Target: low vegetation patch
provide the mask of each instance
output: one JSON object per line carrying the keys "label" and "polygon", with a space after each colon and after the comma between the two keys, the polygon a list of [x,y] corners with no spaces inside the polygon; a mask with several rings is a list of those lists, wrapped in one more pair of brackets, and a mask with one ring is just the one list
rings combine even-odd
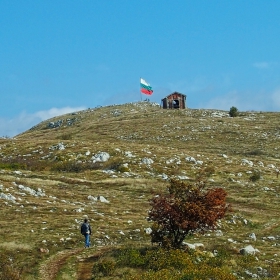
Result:
{"label": "low vegetation patch", "polygon": [[[144,279],[154,280],[161,279],[181,280],[184,279],[204,279],[227,280],[231,280],[238,279],[231,273],[226,265],[222,265],[230,259],[225,259],[221,261],[212,262],[211,259],[215,257],[206,254],[192,251],[176,249],[171,249],[167,250],[160,247],[146,247],[144,248],[125,248],[112,251],[100,256],[99,260],[93,265],[92,274],[92,279],[106,279],[109,275],[115,279],[137,280]],[[222,257],[216,256],[217,260]]]}

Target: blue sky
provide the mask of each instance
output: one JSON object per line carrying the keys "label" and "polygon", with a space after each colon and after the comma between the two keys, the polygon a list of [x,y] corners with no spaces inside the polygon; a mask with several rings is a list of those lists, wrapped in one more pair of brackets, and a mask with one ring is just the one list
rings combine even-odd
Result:
{"label": "blue sky", "polygon": [[264,111],[280,111],[280,0],[274,0],[149,0],[31,0],[0,0],[0,136],[14,136],[51,117],[87,108],[138,101],[149,96],[140,95],[139,81],[141,77],[151,84],[155,93],[149,97],[151,101],[160,103],[162,98],[174,91],[180,92],[187,95],[188,108],[206,108],[229,110],[232,105],[243,111],[247,110]]}

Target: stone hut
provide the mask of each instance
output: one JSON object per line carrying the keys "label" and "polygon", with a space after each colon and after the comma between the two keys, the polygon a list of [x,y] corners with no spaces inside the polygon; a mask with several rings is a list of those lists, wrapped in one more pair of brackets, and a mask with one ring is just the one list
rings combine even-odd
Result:
{"label": "stone hut", "polygon": [[187,108],[186,101],[186,95],[183,94],[178,92],[174,92],[172,93],[161,100],[161,107],[164,109],[183,109]]}

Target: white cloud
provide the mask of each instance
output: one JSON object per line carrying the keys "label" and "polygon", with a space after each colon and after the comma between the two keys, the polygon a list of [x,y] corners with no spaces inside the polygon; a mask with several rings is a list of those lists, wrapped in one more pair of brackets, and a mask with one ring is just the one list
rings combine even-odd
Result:
{"label": "white cloud", "polygon": [[270,69],[279,65],[278,64],[277,62],[255,62],[257,63],[253,63],[253,67],[257,68],[261,70]]}
{"label": "white cloud", "polygon": [[260,69],[268,69],[270,67],[270,63],[266,62],[257,62],[253,64],[253,67]]}
{"label": "white cloud", "polygon": [[43,121],[53,117],[58,116],[69,113],[86,109],[85,107],[79,107],[73,108],[69,107],[66,107],[62,108],[52,108],[48,110],[35,112],[36,113],[31,114],[24,112],[23,112],[19,115],[11,119],[8,119],[0,118],[0,137],[3,136],[13,137],[29,129],[35,125]]}
{"label": "white cloud", "polygon": [[272,92],[267,92],[263,91],[257,92],[232,91],[224,95],[203,101],[199,104],[199,108],[228,110],[233,106],[237,107],[239,111],[276,111],[280,110],[280,88],[279,88]]}
{"label": "white cloud", "polygon": [[234,91],[230,92],[224,96],[215,97],[215,98],[208,100],[204,102],[202,101],[199,105],[200,108],[209,109],[213,109],[228,110],[233,106],[237,107],[238,109],[238,105],[241,103],[239,95],[237,91]]}
{"label": "white cloud", "polygon": [[42,119],[40,120],[45,120],[53,117],[65,114],[77,111],[80,111],[85,109],[85,107],[81,107],[73,108],[69,107],[66,107],[62,108],[52,108],[46,111],[39,111],[31,115],[33,115],[37,117]]}

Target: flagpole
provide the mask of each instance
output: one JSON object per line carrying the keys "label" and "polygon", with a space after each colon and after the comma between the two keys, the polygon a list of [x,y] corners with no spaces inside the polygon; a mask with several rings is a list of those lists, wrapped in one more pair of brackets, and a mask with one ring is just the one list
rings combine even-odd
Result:
{"label": "flagpole", "polygon": [[[141,85],[140,88],[140,97],[142,103],[142,96],[141,89]],[[141,76],[140,78],[140,84],[141,82]]]}

